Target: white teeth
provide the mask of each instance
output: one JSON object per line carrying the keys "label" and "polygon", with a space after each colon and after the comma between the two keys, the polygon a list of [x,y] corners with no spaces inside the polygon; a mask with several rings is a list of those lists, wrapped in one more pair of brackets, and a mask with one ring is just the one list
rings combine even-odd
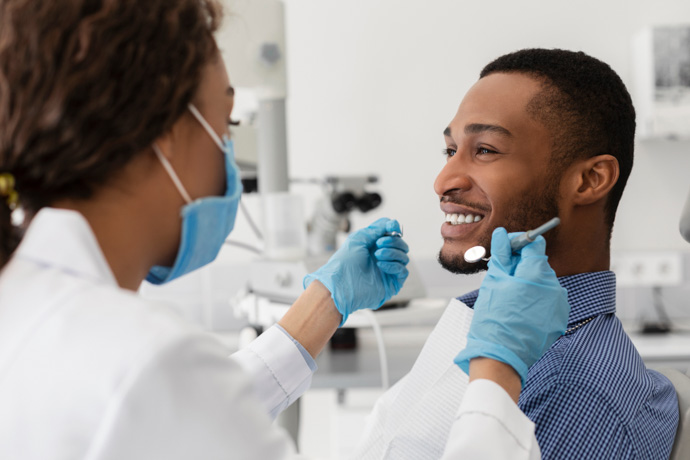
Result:
{"label": "white teeth", "polygon": [[445,222],[451,223],[453,225],[457,225],[469,223],[475,223],[481,221],[484,217],[480,215],[466,214],[468,215],[462,214],[445,214]]}

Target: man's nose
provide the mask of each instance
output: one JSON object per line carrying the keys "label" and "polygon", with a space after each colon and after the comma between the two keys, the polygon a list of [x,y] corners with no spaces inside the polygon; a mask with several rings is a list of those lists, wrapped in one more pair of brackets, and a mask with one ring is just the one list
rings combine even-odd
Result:
{"label": "man's nose", "polygon": [[451,157],[447,162],[437,177],[434,183],[434,189],[437,195],[441,197],[452,191],[460,190],[467,191],[471,188],[472,184],[469,175],[469,170],[463,162],[458,151],[455,156]]}

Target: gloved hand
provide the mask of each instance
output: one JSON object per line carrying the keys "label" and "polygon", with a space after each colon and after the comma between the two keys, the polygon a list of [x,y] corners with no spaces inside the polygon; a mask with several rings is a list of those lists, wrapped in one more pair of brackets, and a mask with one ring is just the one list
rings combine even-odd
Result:
{"label": "gloved hand", "polygon": [[409,260],[407,254],[409,247],[399,236],[383,236],[389,232],[401,232],[399,223],[394,220],[382,218],[365,228],[352,233],[326,264],[313,273],[306,275],[303,281],[305,289],[313,280],[318,280],[329,290],[337,308],[343,317],[340,327],[345,323],[350,313],[362,309],[376,309],[399,292],[408,275],[407,264]]}
{"label": "gloved hand", "polygon": [[505,228],[497,228],[492,234],[491,255],[486,276],[480,288],[466,346],[453,361],[469,376],[469,360],[478,357],[486,357],[506,363],[513,367],[519,375],[523,386],[529,369],[565,331],[570,309],[567,299],[567,290],[561,287],[553,270],[549,265],[545,254],[546,242],[541,236],[520,250],[518,254],[513,254],[510,245],[510,240],[522,233],[507,234]]}

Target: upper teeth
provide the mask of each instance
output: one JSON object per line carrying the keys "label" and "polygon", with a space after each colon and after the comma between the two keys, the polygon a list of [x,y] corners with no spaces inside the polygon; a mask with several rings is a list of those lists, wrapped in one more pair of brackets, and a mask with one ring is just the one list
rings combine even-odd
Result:
{"label": "upper teeth", "polygon": [[479,215],[467,214],[445,214],[445,221],[450,223],[454,225],[469,223],[478,222],[482,220],[483,216]]}

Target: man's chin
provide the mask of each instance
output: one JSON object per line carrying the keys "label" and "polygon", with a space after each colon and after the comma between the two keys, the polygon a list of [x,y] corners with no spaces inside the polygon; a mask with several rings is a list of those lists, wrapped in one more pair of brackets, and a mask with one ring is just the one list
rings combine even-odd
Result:
{"label": "man's chin", "polygon": [[464,260],[463,254],[448,254],[441,250],[438,256],[438,260],[442,267],[446,270],[456,274],[463,274],[467,275],[477,273],[488,270],[488,262],[483,260],[476,263],[470,263]]}

